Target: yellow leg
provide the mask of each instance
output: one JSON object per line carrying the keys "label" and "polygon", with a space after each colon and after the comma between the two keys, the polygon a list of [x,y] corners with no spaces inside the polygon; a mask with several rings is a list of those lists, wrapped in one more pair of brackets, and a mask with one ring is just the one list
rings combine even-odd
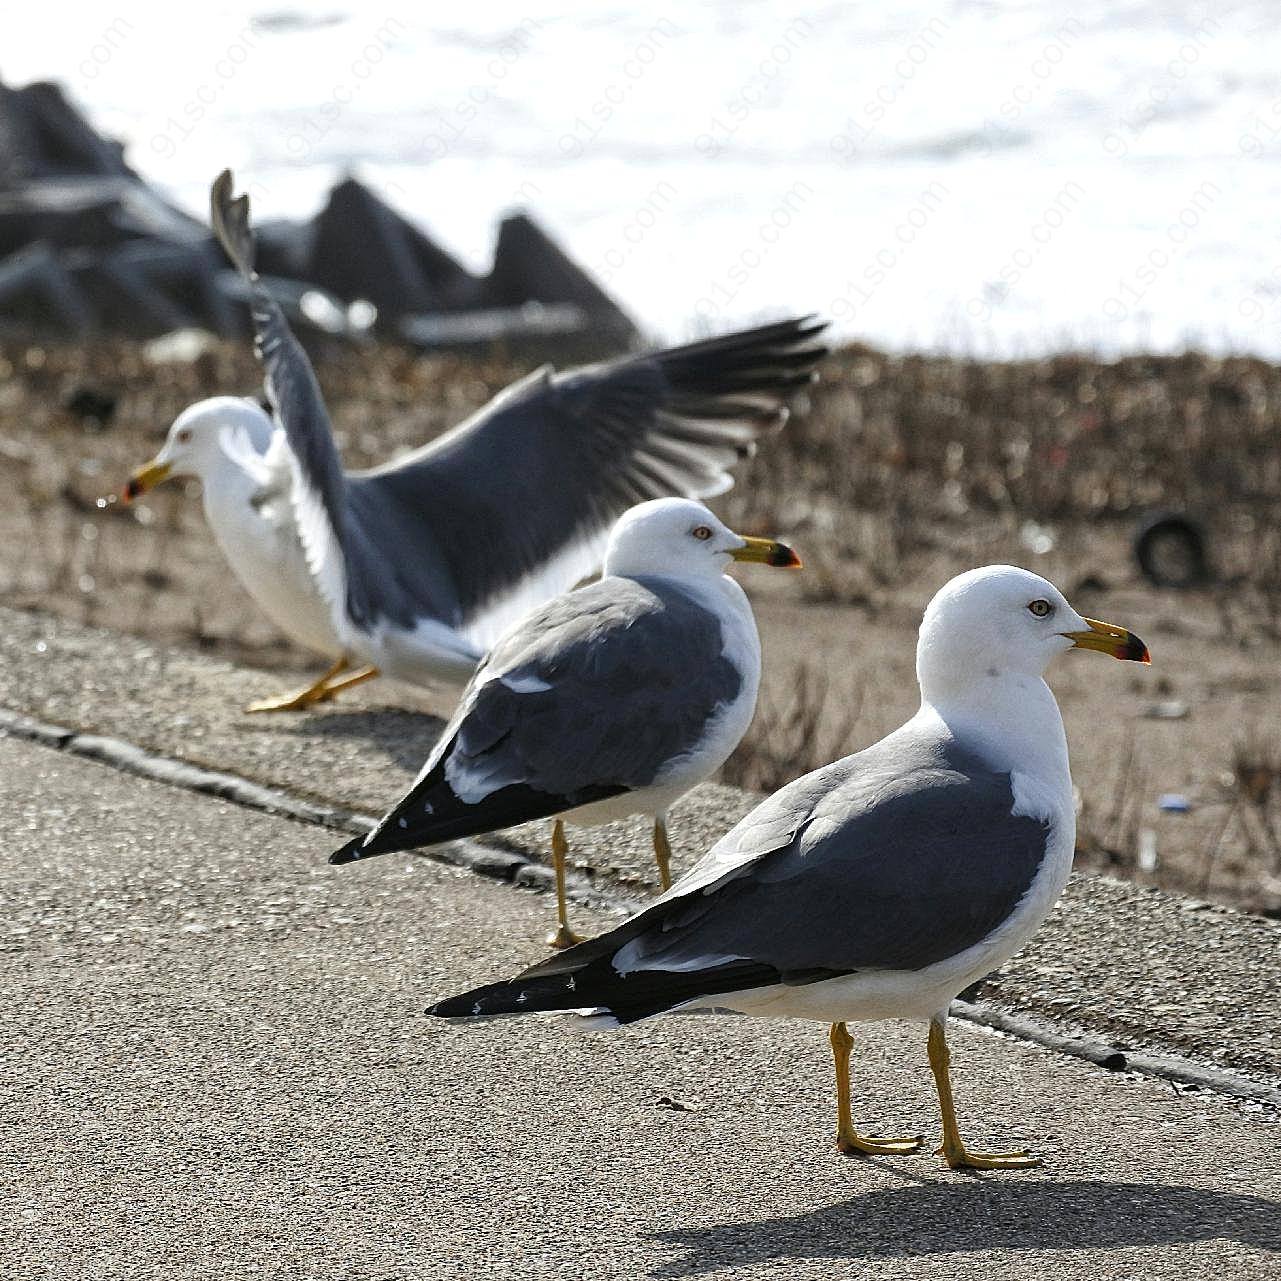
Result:
{"label": "yellow leg", "polygon": [[1041,1161],[1024,1150],[1001,1153],[979,1153],[968,1151],[960,1137],[950,1084],[950,1056],[945,1035],[946,1012],[931,1019],[928,1037],[928,1055],[939,1099],[943,1129],[943,1141],[937,1152],[942,1154],[948,1166],[954,1169],[966,1168],[979,1169],[1024,1169],[1039,1166]]}
{"label": "yellow leg", "polygon": [[366,666],[338,679],[331,679],[325,682],[322,697],[316,701],[326,701],[342,691],[376,678],[380,675],[379,669],[373,666]]}
{"label": "yellow leg", "polygon": [[836,1145],[840,1151],[847,1154],[882,1155],[900,1155],[917,1151],[922,1141],[921,1136],[897,1138],[874,1138],[861,1135],[854,1125],[851,1114],[849,1063],[853,1040],[845,1023],[832,1023],[829,1034],[835,1063],[837,1095],[838,1123]]}
{"label": "yellow leg", "polygon": [[671,849],[666,829],[665,816],[660,815],[655,817],[653,832],[653,846],[659,873],[661,886],[665,890],[670,888],[671,882],[670,864],[671,856]]}
{"label": "yellow leg", "polygon": [[568,927],[565,885],[565,865],[568,846],[564,831],[563,820],[555,819],[552,838],[553,863],[555,872],[558,916],[558,928],[556,932],[548,936],[547,943],[554,949],[565,949],[584,940]]}
{"label": "yellow leg", "polygon": [[324,673],[310,685],[292,693],[251,703],[245,710],[250,713],[260,713],[299,710],[330,699],[340,691],[378,676],[378,669],[367,666],[349,675],[342,675],[350,670],[347,657],[341,657]]}

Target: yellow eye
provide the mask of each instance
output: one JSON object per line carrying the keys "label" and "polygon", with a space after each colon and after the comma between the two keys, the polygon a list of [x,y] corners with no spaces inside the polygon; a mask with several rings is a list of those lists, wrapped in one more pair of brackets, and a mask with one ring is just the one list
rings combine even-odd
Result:
{"label": "yellow eye", "polygon": [[701,541],[705,541],[711,538],[713,533],[712,529],[705,525],[701,525],[694,528],[691,532],[693,537]]}
{"label": "yellow eye", "polygon": [[1044,599],[1036,599],[1029,603],[1027,607],[1032,614],[1040,619],[1046,617],[1052,612],[1053,608],[1050,602]]}

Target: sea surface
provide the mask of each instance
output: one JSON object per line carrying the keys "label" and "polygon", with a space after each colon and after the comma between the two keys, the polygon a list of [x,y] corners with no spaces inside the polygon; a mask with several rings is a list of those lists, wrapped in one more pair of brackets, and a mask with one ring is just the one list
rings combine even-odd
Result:
{"label": "sea surface", "polygon": [[99,128],[126,141],[131,163],[190,210],[203,212],[212,175],[231,164],[261,216],[310,214],[336,177],[355,172],[475,270],[486,269],[500,212],[527,207],[656,337],[667,341],[798,310],[832,315],[841,334],[887,348],[1014,356],[1075,347],[1103,353],[1197,347],[1281,356],[1281,50],[1275,6],[1108,0],[785,7],[756,0],[662,7],[565,0],[551,17],[532,5],[496,0],[472,5],[54,5],[7,24],[0,70],[9,84],[57,77]]}

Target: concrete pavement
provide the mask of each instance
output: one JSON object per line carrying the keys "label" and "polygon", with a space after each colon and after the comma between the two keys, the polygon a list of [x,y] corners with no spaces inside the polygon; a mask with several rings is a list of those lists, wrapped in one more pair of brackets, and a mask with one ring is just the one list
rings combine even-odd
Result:
{"label": "concrete pavement", "polygon": [[[951,1174],[931,1155],[869,1161],[834,1152],[831,1071],[822,1028],[721,1019],[670,1019],[609,1036],[574,1036],[553,1020],[516,1020],[458,1029],[421,1016],[428,1000],[529,960],[547,923],[547,900],[421,858],[382,859],[374,877],[325,866],[323,832],[10,739],[0,741],[6,840],[0,859],[0,938],[6,1054],[0,1151],[6,1223],[0,1234],[0,1276],[7,1278],[434,1278],[511,1277],[1082,1278],[1274,1277],[1281,1268],[1281,1130],[1266,1109],[1099,1068],[961,1025],[952,1034],[961,1124],[976,1144],[1030,1144],[1046,1157],[1045,1169],[1020,1174]],[[920,1028],[879,1025],[857,1030],[856,1115],[872,1132],[938,1128]]]}
{"label": "concrete pavement", "polygon": [[[186,652],[169,652],[135,638],[78,626],[45,616],[0,608],[0,705],[79,732],[113,735],[161,755],[236,774],[308,802],[378,815],[413,778],[440,725],[429,715],[386,705],[401,693],[427,707],[420,696],[379,683],[305,716],[244,716],[243,705],[287,681]],[[1213,1069],[1224,1069],[1269,1091],[1281,1087],[1281,923],[1105,878],[1076,876],[1052,917],[1028,947],[982,988],[981,999],[994,1009],[1130,1051],[1177,1055]],[[607,894],[641,896],[656,888],[647,824],[637,821],[574,834],[573,854]],[[673,823],[677,868],[688,865],[755,802],[734,789],[704,785],[678,805]],[[547,858],[546,824],[534,824],[494,838],[493,847],[518,860]],[[392,856],[344,871],[371,892],[402,858]],[[320,861],[342,839],[318,830],[311,837],[313,858]]]}

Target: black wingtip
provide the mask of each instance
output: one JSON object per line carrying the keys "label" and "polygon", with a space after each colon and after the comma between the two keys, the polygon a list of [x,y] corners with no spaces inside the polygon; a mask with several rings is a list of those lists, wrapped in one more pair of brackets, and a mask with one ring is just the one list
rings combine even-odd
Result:
{"label": "black wingtip", "polygon": [[[514,986],[509,983],[498,983],[477,988],[440,1000],[426,1009],[426,1015],[458,1021],[493,1018],[520,1012],[520,1007],[511,1000],[512,993],[506,991]],[[493,1000],[496,994],[502,994],[503,999]]]}
{"label": "black wingtip", "polygon": [[364,853],[364,836],[354,838],[329,856],[328,863],[332,865],[344,865],[361,859]]}
{"label": "black wingtip", "polygon": [[212,183],[210,197],[210,219],[216,236],[229,258],[242,276],[251,281],[256,279],[254,268],[255,245],[250,220],[249,196],[233,197],[234,179],[231,169],[224,169]]}

